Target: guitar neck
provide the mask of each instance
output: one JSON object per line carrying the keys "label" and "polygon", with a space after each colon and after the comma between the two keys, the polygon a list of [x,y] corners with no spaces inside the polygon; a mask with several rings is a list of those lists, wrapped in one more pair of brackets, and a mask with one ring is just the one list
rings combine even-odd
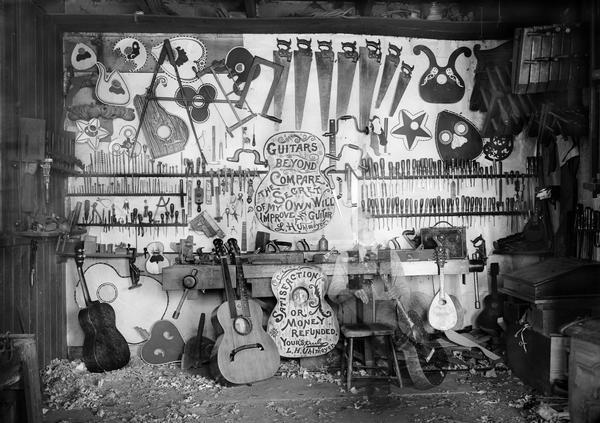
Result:
{"label": "guitar neck", "polygon": [[78,274],[82,287],[83,294],[86,307],[88,307],[92,302],[87,285],[82,267],[82,265],[78,264],[77,265],[77,270]]}
{"label": "guitar neck", "polygon": [[247,223],[245,219],[242,223],[241,244],[241,250],[242,252],[246,252],[247,250]]}
{"label": "guitar neck", "polygon": [[230,316],[233,318],[237,316],[237,312],[235,304],[236,296],[235,292],[231,284],[231,278],[227,261],[226,257],[221,257],[221,262],[223,277],[223,281],[230,312]]}
{"label": "guitar neck", "polygon": [[247,290],[245,279],[243,273],[243,268],[240,256],[236,254],[236,284],[238,289],[239,295],[241,302],[243,315],[247,317],[250,316],[250,311],[248,301],[249,296]]}

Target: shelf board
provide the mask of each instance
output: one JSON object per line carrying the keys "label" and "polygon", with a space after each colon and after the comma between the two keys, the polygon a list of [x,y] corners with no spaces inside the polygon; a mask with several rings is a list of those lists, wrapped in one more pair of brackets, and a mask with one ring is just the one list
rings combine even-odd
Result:
{"label": "shelf board", "polygon": [[121,197],[136,197],[134,196],[143,197],[160,197],[158,196],[167,197],[171,197],[175,196],[180,197],[184,197],[188,194],[184,193],[146,193],[140,192],[120,193],[100,192],[95,193],[67,193],[66,196],[69,197],[91,197],[98,196]]}
{"label": "shelf board", "polygon": [[518,23],[479,21],[462,22],[450,21],[433,21],[417,19],[408,19],[365,17],[325,18],[303,17],[235,19],[184,17],[148,15],[79,15],[49,14],[50,21],[55,24],[59,32],[105,32],[172,33],[175,27],[179,33],[238,34],[289,33],[320,33],[357,34],[457,40],[511,39],[515,28],[523,25]]}

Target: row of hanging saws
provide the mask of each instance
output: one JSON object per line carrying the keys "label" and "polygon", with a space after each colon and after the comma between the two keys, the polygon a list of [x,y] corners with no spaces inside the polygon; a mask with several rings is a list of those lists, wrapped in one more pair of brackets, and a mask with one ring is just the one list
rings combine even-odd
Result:
{"label": "row of hanging saws", "polygon": [[[365,40],[365,46],[357,47],[357,42],[342,42],[342,50],[336,53],[333,49],[331,41],[317,40],[317,49],[313,55],[312,40],[297,38],[297,49],[292,51],[292,40],[277,39],[277,49],[273,54],[274,62],[283,67],[280,80],[275,90],[273,101],[275,118],[281,119],[289,72],[292,61],[294,67],[295,111],[295,129],[301,129],[311,67],[313,59],[316,65],[321,117],[322,130],[327,132],[330,113],[330,109],[334,64],[337,60],[336,117],[346,116],[357,67],[359,71],[359,127],[364,128],[369,126],[371,106],[381,65],[382,55],[381,41]],[[393,95],[389,116],[393,116],[412,76],[413,67],[400,59],[402,48],[390,43],[384,61],[380,85],[375,102],[375,107],[379,108],[389,89],[393,87]],[[399,75],[395,87],[392,80],[399,66]]]}

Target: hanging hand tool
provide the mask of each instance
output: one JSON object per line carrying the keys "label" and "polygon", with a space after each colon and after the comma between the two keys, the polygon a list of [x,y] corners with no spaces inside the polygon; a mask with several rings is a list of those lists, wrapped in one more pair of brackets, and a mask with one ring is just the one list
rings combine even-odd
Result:
{"label": "hanging hand tool", "polygon": [[400,56],[402,48],[390,43],[388,47],[388,53],[386,56],[384,63],[381,80],[378,93],[375,104],[375,108],[379,108],[386,94],[392,79],[400,62]]}
{"label": "hanging hand tool", "polygon": [[402,97],[411,79],[414,67],[402,62],[399,76],[397,84],[392,101],[389,116],[394,116],[397,108]]}
{"label": "hanging hand tool", "polygon": [[319,93],[322,130],[326,131],[328,127],[330,100],[331,96],[332,80],[333,67],[335,56],[332,47],[332,41],[323,41],[317,40],[318,47],[319,51],[315,51],[315,58],[317,73],[317,78]]}
{"label": "hanging hand tool", "polygon": [[201,186],[201,181],[197,179],[197,186],[194,191],[195,201],[197,205],[197,212],[201,212],[201,205],[203,204],[204,200],[204,190]]}
{"label": "hanging hand tool", "polygon": [[336,116],[342,116],[347,114],[348,105],[356,69],[356,65],[359,58],[359,54],[356,49],[356,41],[352,42],[342,42],[342,51],[337,53],[338,71],[336,109]]}
{"label": "hanging hand tool", "polygon": [[281,120],[285,95],[289,73],[290,64],[292,59],[291,40],[286,41],[286,40],[277,39],[277,50],[273,52],[273,61],[283,67],[280,79],[274,94],[274,116]]}
{"label": "hanging hand tool", "polygon": [[295,90],[295,117],[296,129],[300,131],[302,124],[306,95],[312,60],[311,40],[297,38],[297,50],[294,51],[294,68]]}
{"label": "hanging hand tool", "polygon": [[366,40],[366,47],[359,47],[359,67],[360,71],[359,88],[359,125],[362,127],[368,126],[369,122],[372,101],[375,85],[378,75],[382,53],[381,52],[381,40],[376,41]]}

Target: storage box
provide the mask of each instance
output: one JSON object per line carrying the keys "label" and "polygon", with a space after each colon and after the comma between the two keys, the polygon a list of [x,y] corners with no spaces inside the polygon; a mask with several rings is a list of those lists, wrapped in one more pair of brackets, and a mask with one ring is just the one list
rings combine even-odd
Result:
{"label": "storage box", "polygon": [[566,328],[565,333],[570,336],[569,373],[569,410],[572,423],[593,423],[600,421],[600,319],[591,319]]}

